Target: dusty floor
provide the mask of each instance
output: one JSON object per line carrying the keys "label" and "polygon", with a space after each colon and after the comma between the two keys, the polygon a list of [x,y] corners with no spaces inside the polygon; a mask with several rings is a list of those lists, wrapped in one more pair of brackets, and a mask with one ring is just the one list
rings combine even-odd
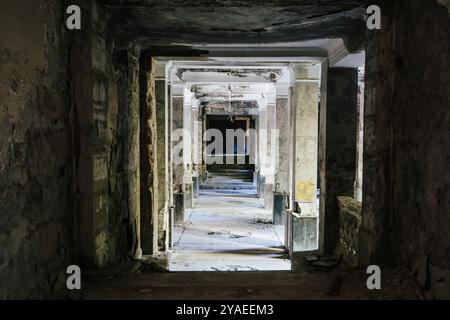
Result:
{"label": "dusty floor", "polygon": [[411,284],[411,280],[407,274],[401,270],[384,270],[382,278],[382,290],[368,290],[366,286],[367,275],[362,271],[314,272],[274,271],[244,272],[190,272],[150,273],[143,272],[138,267],[134,271],[122,272],[109,270],[85,275],[83,282],[83,290],[70,298],[77,299],[133,299],[156,300],[164,299],[177,300],[238,299],[253,300],[257,299],[264,300],[337,299],[417,299],[416,293]]}
{"label": "dusty floor", "polygon": [[271,212],[262,208],[258,198],[239,195],[231,196],[209,191],[202,193],[194,209],[187,210],[188,221],[183,225],[175,227],[174,247],[169,259],[169,270],[174,271],[248,271],[271,270],[291,270],[291,264],[288,256],[283,248],[284,238],[284,226],[273,226]]}
{"label": "dusty floor", "polygon": [[[364,270],[347,269],[342,263],[327,269],[304,266],[297,270],[291,272],[291,262],[281,249],[284,237],[284,230],[269,223],[271,219],[270,212],[263,209],[258,199],[241,194],[232,196],[208,190],[203,192],[195,208],[189,211],[189,219],[184,225],[176,228],[175,247],[164,268],[154,267],[153,259],[123,263],[109,269],[84,273],[83,290],[76,292],[62,292],[57,296],[71,299],[172,300],[226,300],[230,299],[255,300],[277,300],[384,299],[418,299],[418,292],[413,287],[411,278],[407,271],[396,269],[382,270],[382,290],[368,290],[366,284],[368,276]],[[163,272],[167,266],[174,272]]]}

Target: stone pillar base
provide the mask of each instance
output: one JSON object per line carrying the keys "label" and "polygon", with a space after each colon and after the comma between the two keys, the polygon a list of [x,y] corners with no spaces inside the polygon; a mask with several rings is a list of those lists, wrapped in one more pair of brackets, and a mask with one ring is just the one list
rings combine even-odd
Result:
{"label": "stone pillar base", "polygon": [[318,250],[318,240],[317,242],[318,235],[318,217],[312,217],[301,216],[297,217],[293,217],[292,231],[293,237],[293,243],[292,252],[301,252]]}

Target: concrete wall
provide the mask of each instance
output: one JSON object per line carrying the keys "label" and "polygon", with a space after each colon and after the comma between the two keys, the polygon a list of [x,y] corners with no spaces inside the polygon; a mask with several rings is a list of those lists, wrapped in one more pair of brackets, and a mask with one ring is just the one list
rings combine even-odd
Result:
{"label": "concrete wall", "polygon": [[358,248],[358,235],[362,221],[362,217],[361,213],[362,209],[362,203],[349,196],[337,196],[339,223],[339,240],[334,251],[336,256],[342,258],[342,260],[347,266],[356,267],[359,265],[358,256],[359,249]]}
{"label": "concrete wall", "polygon": [[381,4],[384,18],[382,30],[369,32],[369,40],[366,50],[365,139],[363,205],[363,228],[369,232],[361,232],[361,242],[364,246],[365,261],[388,262],[401,260],[413,271],[420,285],[430,297],[450,297],[450,235],[448,231],[450,224],[450,173],[449,168],[450,150],[447,146],[450,137],[449,78],[449,9],[433,0],[423,0],[411,1],[401,0],[394,2],[386,1]]}
{"label": "concrete wall", "polygon": [[356,173],[354,187],[354,199],[362,203],[363,172],[363,166],[364,144],[364,98],[365,68],[361,66],[358,70],[358,82],[357,123],[356,136],[357,140],[356,153]]}
{"label": "concrete wall", "polygon": [[302,214],[314,216],[318,214],[316,202],[317,196],[318,136],[319,99],[320,85],[319,81],[315,82],[306,80],[298,82],[296,87],[297,93],[297,99],[296,104],[297,108],[296,121],[296,140],[295,151],[296,149],[295,162],[296,167],[295,174],[296,187],[295,194],[296,201],[300,202],[302,207]]}
{"label": "concrete wall", "polygon": [[130,48],[118,49],[107,34],[105,11],[94,1],[79,1],[83,14],[82,31],[65,30],[64,9],[60,1],[42,0],[38,1],[15,1],[0,5],[0,25],[4,34],[0,40],[0,173],[0,194],[2,205],[0,211],[0,298],[42,297],[65,285],[65,272],[68,264],[101,267],[128,257],[139,256],[139,67],[138,54]]}
{"label": "concrete wall", "polygon": [[[107,191],[109,196],[110,220],[109,224],[110,234],[109,242],[111,250],[115,250],[114,255],[109,258],[109,264],[125,257],[135,258],[140,256],[140,189],[140,145],[139,141],[140,131],[139,113],[140,109],[139,84],[139,64],[138,53],[129,49],[114,53],[114,55],[119,55],[121,61],[112,61],[120,66],[118,84],[118,113],[116,119],[112,119],[111,126],[111,140],[106,142],[106,149],[109,155],[108,162],[109,173],[108,180],[109,187]],[[112,105],[113,109],[115,102],[113,99]]]}
{"label": "concrete wall", "polygon": [[286,193],[289,191],[289,180],[288,178],[289,162],[289,100],[287,97],[277,97],[276,102],[276,127],[279,131],[278,159],[277,167],[276,180],[275,188],[279,183],[279,188],[275,191]]}
{"label": "concrete wall", "polygon": [[[143,87],[141,74],[141,70],[149,66],[140,61],[140,53],[132,48],[115,48],[115,43],[106,37],[106,15],[98,5],[99,13],[93,14],[94,20],[93,44],[92,53],[92,65],[94,72],[94,79],[93,88],[95,97],[96,79],[101,79],[107,83],[107,93],[106,108],[100,112],[100,120],[103,113],[108,121],[104,127],[106,132],[98,136],[99,149],[95,151],[95,157],[99,156],[108,161],[102,163],[108,170],[108,174],[105,180],[101,183],[105,188],[96,187],[96,174],[94,165],[94,192],[100,191],[101,196],[108,197],[108,225],[103,225],[105,232],[102,238],[107,241],[101,248],[97,242],[100,235],[96,234],[96,256],[95,262],[97,266],[103,266],[108,263],[113,263],[126,257],[135,258],[141,255],[140,241],[141,189],[141,172],[140,167],[142,163],[141,154],[148,154],[142,148],[140,131],[141,127],[140,117],[143,103],[140,88]],[[95,221],[96,228],[101,228],[102,221]],[[155,145],[151,133],[150,138],[150,148]],[[148,156],[153,160],[155,152],[150,150]],[[98,112],[94,108],[94,122],[98,116]],[[154,115],[151,110],[149,118],[154,119]],[[152,173],[148,179],[152,181]],[[144,103],[148,102],[144,97]]]}
{"label": "concrete wall", "polygon": [[295,99],[291,100],[295,103],[296,112],[295,127],[295,191],[294,198],[298,205],[300,218],[291,217],[290,219],[294,219],[292,225],[293,242],[292,243],[291,252],[311,251],[319,249],[319,208],[317,198],[318,168],[319,150],[319,113],[321,85],[320,74],[320,65],[317,64],[313,66],[298,66],[295,70],[295,83],[294,88]]}
{"label": "concrete wall", "polygon": [[324,178],[326,185],[326,193],[323,198],[325,208],[324,243],[326,253],[331,253],[335,248],[338,242],[339,225],[337,196],[353,196],[356,166],[356,146],[357,142],[356,138],[357,128],[357,85],[358,73],[357,69],[345,68],[332,68],[328,70],[327,91],[326,131],[325,172]]}
{"label": "concrete wall", "polygon": [[0,261],[0,298],[22,298],[39,297],[42,292],[50,292],[65,282],[62,274],[75,254],[72,233],[73,218],[72,195],[72,161],[73,149],[72,144],[71,111],[67,81],[68,58],[67,51],[67,34],[61,27],[63,20],[61,1],[47,0],[25,1],[0,1],[0,26],[2,33],[0,40]]}
{"label": "concrete wall", "polygon": [[155,253],[158,249],[158,195],[159,191],[158,186],[158,175],[155,168],[158,167],[157,151],[156,104],[155,77],[156,70],[149,54],[143,53],[141,57],[140,70],[140,141],[136,143],[140,144],[140,176],[141,180],[140,209],[141,233],[142,239],[141,243],[143,254],[150,255]]}
{"label": "concrete wall", "polygon": [[[169,110],[168,108],[167,81],[165,79],[155,81],[155,107],[156,119],[155,119],[157,135],[156,145],[157,151],[157,177],[158,187],[157,191],[158,201],[158,249],[161,251],[167,251],[169,243],[169,221],[168,217],[169,213],[170,190],[168,154],[168,116]],[[156,65],[156,61],[152,60],[153,65]]]}
{"label": "concrete wall", "polygon": [[74,122],[78,129],[75,139],[76,157],[75,162],[77,194],[76,206],[80,216],[77,225],[76,238],[81,245],[80,255],[85,266],[103,267],[127,256],[134,257],[139,256],[140,205],[139,138],[139,65],[138,54],[131,49],[115,49],[115,45],[111,38],[106,36],[107,32],[106,14],[101,5],[94,1],[81,1],[84,23],[81,31],[74,32],[71,56],[73,103],[75,111]]}

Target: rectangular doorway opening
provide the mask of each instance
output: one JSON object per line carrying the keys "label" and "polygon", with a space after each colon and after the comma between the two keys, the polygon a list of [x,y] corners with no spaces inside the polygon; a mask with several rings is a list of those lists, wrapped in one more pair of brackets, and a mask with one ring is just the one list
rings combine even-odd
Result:
{"label": "rectangular doorway opening", "polygon": [[[177,172],[184,170],[183,177],[175,177],[175,181],[183,182],[183,186],[178,187],[183,198],[177,203],[184,203],[183,219],[175,219],[170,264],[170,271],[246,271],[291,270],[291,262],[285,243],[285,225],[274,225],[272,202],[267,201],[266,195],[274,192],[272,183],[265,176],[273,177],[275,160],[269,164],[258,162],[266,157],[266,148],[261,148],[260,143],[269,144],[267,131],[274,129],[275,109],[271,100],[271,107],[267,107],[267,98],[260,99],[266,95],[272,97],[275,93],[275,86],[270,83],[258,83],[242,84],[239,77],[232,77],[222,84],[215,82],[188,86],[183,92],[183,103],[176,103],[171,113],[183,114],[183,119],[178,118],[174,126],[196,132],[193,139],[187,138],[190,143],[184,145],[192,155],[183,154],[184,164]],[[205,69],[201,71],[203,79],[218,71]],[[196,157],[201,160],[197,164],[190,161]],[[186,188],[186,182],[193,181],[191,187]],[[256,71],[243,69],[243,72],[252,73]]]}

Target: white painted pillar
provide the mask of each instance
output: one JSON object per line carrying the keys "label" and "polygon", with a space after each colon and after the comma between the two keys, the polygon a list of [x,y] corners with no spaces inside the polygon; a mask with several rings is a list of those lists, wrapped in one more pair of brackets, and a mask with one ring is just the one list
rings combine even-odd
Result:
{"label": "white painted pillar", "polygon": [[309,251],[318,250],[319,242],[319,212],[317,192],[318,160],[318,140],[319,106],[321,70],[321,63],[312,66],[298,65],[293,66],[295,82],[293,87],[295,98],[292,105],[295,109],[295,169],[294,200],[296,204],[291,223],[292,241],[290,245],[291,252]]}
{"label": "white painted pillar", "polygon": [[171,120],[170,122],[171,128],[170,132],[171,136],[171,164],[172,174],[171,176],[173,180],[171,194],[173,211],[172,222],[172,226],[175,224],[184,222],[184,215],[185,211],[184,200],[184,182],[183,184],[184,176],[184,137],[182,133],[184,123],[184,83],[171,82],[171,110],[170,114]]}
{"label": "white painted pillar", "polygon": [[267,148],[266,155],[266,164],[265,187],[265,208],[269,210],[273,210],[273,196],[275,181],[275,169],[277,161],[278,155],[278,149],[277,145],[278,141],[278,136],[276,130],[276,109],[275,96],[271,96],[267,104],[266,111],[266,116],[267,140],[266,144]]}
{"label": "white painted pillar", "polygon": [[199,119],[199,105],[198,101],[194,99],[192,105],[192,138],[191,142],[192,158],[192,170],[193,192],[193,205],[195,205],[196,200],[199,196],[200,176],[202,160],[202,152],[201,154],[202,146],[202,131],[203,133],[202,123]]}
{"label": "white painted pillar", "polygon": [[276,128],[279,136],[277,146],[278,155],[275,168],[276,171],[275,176],[275,185],[278,189],[277,192],[282,192],[287,193],[289,190],[288,174],[289,168],[289,123],[290,119],[289,92],[290,94],[289,85],[277,85],[276,102]]}
{"label": "white painted pillar", "polygon": [[268,141],[267,132],[267,102],[264,98],[260,103],[259,107],[258,130],[257,134],[258,138],[258,155],[259,181],[259,197],[264,205],[266,201],[265,196],[265,190],[267,171],[267,139]]}
{"label": "white painted pillar", "polygon": [[185,136],[183,140],[183,159],[184,165],[183,186],[185,201],[185,208],[189,209],[193,207],[193,179],[193,146],[192,142],[193,140],[193,128],[192,105],[194,97],[192,92],[185,86],[184,92],[183,115],[183,122],[184,134]]}

